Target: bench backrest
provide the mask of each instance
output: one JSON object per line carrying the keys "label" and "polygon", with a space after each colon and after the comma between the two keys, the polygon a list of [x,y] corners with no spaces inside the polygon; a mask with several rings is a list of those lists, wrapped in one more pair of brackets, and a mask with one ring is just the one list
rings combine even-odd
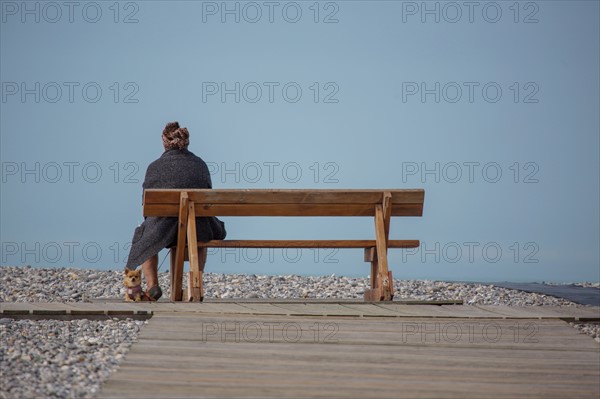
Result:
{"label": "bench backrest", "polygon": [[147,189],[144,193],[143,216],[177,217],[179,213],[180,196],[182,192],[186,192],[190,201],[195,203],[196,216],[374,216],[376,205],[382,204],[384,193],[391,193],[391,216],[422,216],[424,196],[424,189],[273,189]]}

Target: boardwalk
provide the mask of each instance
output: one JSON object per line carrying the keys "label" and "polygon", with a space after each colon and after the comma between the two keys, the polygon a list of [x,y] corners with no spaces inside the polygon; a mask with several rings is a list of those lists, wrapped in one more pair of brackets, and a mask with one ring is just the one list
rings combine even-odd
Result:
{"label": "boardwalk", "polygon": [[152,316],[120,367],[102,387],[100,398],[275,397],[501,398],[598,398],[600,394],[600,345],[588,336],[579,333],[564,320],[600,320],[600,308],[510,307],[496,306],[377,304],[349,302],[263,302],[258,301],[193,304],[160,303],[156,304],[35,304],[35,309],[24,304],[1,304],[2,312],[73,312],[77,315],[84,311],[148,313]]}
{"label": "boardwalk", "polygon": [[208,316],[191,313],[159,313],[152,318],[117,373],[105,384],[100,396],[104,398],[127,397],[405,397],[513,398],[517,397],[596,398],[600,395],[600,370],[599,345],[591,338],[578,333],[562,320],[536,319],[385,318],[231,315]]}

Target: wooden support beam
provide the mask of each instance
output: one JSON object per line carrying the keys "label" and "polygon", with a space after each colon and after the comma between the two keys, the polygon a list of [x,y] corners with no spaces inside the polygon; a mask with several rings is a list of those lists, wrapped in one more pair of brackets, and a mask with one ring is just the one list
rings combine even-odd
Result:
{"label": "wooden support beam", "polygon": [[383,295],[380,287],[376,287],[369,289],[365,290],[364,295],[364,301],[369,302],[377,302],[383,300],[381,299]]}
{"label": "wooden support beam", "polygon": [[199,301],[203,301],[204,290],[203,287],[203,275],[206,263],[207,257],[207,248],[199,248],[199,272],[198,270],[199,275],[198,280],[199,294]]}
{"label": "wooden support beam", "polygon": [[[386,191],[383,195],[382,205],[383,215],[383,219],[385,236],[386,254],[386,264],[387,262],[387,251],[389,247],[390,240],[389,239],[389,234],[391,221],[392,207],[392,192]],[[392,273],[391,270],[388,269],[389,290],[391,294],[390,301],[393,296],[394,292]]]}
{"label": "wooden support beam", "polygon": [[196,302],[201,301],[202,294],[201,291],[201,284],[200,282],[201,278],[199,264],[196,228],[196,220],[195,205],[193,201],[188,201],[188,212],[187,235],[187,245],[189,257],[190,268],[187,293],[189,297],[185,300]]}
{"label": "wooden support beam", "polygon": [[[376,245],[375,240],[213,240],[205,242],[198,241],[197,245],[199,248],[203,247],[212,248],[343,248],[374,249]],[[419,246],[419,240],[388,240],[387,248],[415,248]]]}
{"label": "wooden support beam", "polygon": [[176,254],[171,265],[171,299],[174,301],[182,301],[182,287],[183,273],[185,250],[185,246],[188,221],[188,196],[186,192],[181,192],[179,209],[178,230]]}
{"label": "wooden support beam", "polygon": [[[197,207],[196,212],[198,217],[207,216],[266,216],[270,217],[289,216],[300,216],[304,217],[309,216],[355,216],[372,217],[374,212],[374,204],[348,204],[344,203],[338,204],[276,204],[249,203],[244,205],[229,203],[197,203]],[[177,215],[178,209],[178,204],[149,204],[144,206],[144,216],[167,216],[172,217]],[[394,204],[392,208],[392,216],[421,216],[422,212],[422,205],[418,204]]]}
{"label": "wooden support beam", "polygon": [[371,261],[371,288],[364,293],[364,300],[369,301],[393,300],[393,279],[391,273],[388,268],[387,257],[387,253],[389,238],[389,233],[391,214],[391,202],[392,196],[390,192],[384,192],[382,199],[382,203],[375,206],[375,217],[376,245],[375,249],[365,248],[365,260]]}
{"label": "wooden support beam", "polygon": [[383,213],[383,218],[385,235],[385,239],[386,247],[388,246],[389,238],[390,223],[391,219],[392,208],[391,204],[392,196],[391,192],[384,192],[383,197],[382,203]]}
{"label": "wooden support beam", "polygon": [[375,219],[376,241],[376,251],[377,257],[376,262],[376,274],[371,276],[372,284],[379,290],[380,300],[390,301],[393,297],[393,293],[391,287],[390,275],[388,271],[387,254],[387,246],[385,240],[384,212],[382,205],[376,206]]}

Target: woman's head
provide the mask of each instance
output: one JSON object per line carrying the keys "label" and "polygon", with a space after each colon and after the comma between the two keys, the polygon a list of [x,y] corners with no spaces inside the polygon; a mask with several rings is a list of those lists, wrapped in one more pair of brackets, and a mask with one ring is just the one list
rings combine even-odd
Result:
{"label": "woman's head", "polygon": [[165,150],[178,149],[186,149],[189,144],[189,133],[187,128],[181,128],[177,121],[173,122],[169,122],[165,127],[162,134],[162,139]]}

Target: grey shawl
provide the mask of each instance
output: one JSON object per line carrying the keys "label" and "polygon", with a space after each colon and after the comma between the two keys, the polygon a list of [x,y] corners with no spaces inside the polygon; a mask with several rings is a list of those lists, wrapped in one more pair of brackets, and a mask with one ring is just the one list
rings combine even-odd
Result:
{"label": "grey shawl", "polygon": [[[201,159],[186,149],[181,150],[173,149],[164,152],[161,157],[150,164],[146,172],[143,189],[156,188],[212,188],[210,174],[206,163]],[[143,223],[135,229],[126,268],[134,269],[152,256],[157,254],[161,249],[175,245],[177,240],[177,229],[178,219],[173,217],[146,217]],[[196,222],[198,241],[208,241],[214,239],[224,239],[226,235],[224,223],[213,217],[198,217]]]}

